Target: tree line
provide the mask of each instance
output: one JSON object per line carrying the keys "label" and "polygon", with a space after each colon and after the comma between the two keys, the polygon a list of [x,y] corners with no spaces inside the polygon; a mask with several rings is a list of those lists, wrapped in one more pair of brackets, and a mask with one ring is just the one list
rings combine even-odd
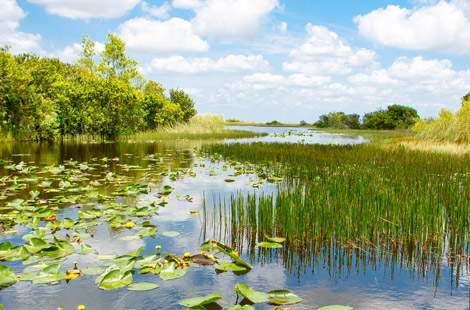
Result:
{"label": "tree line", "polygon": [[372,112],[364,114],[362,118],[357,114],[346,114],[343,112],[333,112],[323,115],[321,115],[318,121],[314,123],[314,126],[321,128],[355,129],[385,129],[408,128],[414,125],[419,119],[419,117],[416,110],[409,107],[398,105],[389,105],[386,110],[382,109]]}
{"label": "tree line", "polygon": [[162,84],[151,80],[146,81],[137,69],[138,63],[126,55],[124,42],[118,37],[109,33],[103,52],[97,55],[95,44],[87,35],[82,38],[82,50],[78,61],[73,64],[65,63],[56,58],[41,57],[31,54],[12,55],[7,46],[0,47],[0,130],[2,135],[10,135],[16,139],[43,140],[83,135],[113,137],[138,131],[155,129],[156,127],[172,125],[178,122],[186,122],[198,112],[194,109],[195,102],[182,90],[170,89],[168,97]]}

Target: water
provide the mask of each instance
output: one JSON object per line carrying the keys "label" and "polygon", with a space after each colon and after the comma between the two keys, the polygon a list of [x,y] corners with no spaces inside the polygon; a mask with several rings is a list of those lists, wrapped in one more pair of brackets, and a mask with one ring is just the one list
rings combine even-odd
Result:
{"label": "water", "polygon": [[370,141],[360,136],[354,136],[342,134],[333,134],[300,127],[275,127],[245,126],[226,126],[227,129],[234,130],[241,130],[250,131],[258,133],[268,133],[268,136],[256,138],[229,140],[228,143],[237,142],[249,143],[253,142],[280,143],[293,143],[316,144],[352,145],[366,143]]}
{"label": "water", "polygon": [[[40,192],[39,199],[50,204],[51,197],[81,195],[79,203],[62,203],[56,213],[58,221],[68,217],[76,220],[78,210],[101,208],[111,202],[143,206],[161,202],[158,194],[164,185],[170,185],[175,189],[164,207],[160,207],[157,214],[141,218],[132,217],[139,226],[145,220],[158,227],[156,236],[130,240],[120,239],[137,233],[136,228],[110,228],[106,223],[88,228],[93,238],[83,239],[83,243],[89,244],[101,255],[120,255],[143,246],[142,255],[156,252],[155,246],[160,245],[162,250],[179,256],[187,252],[198,254],[198,247],[208,236],[229,242],[232,236],[209,217],[204,221],[203,202],[206,198],[209,211],[213,201],[237,192],[271,192],[276,184],[263,183],[258,190],[251,185],[259,182],[256,174],[244,173],[235,177],[233,167],[221,161],[201,158],[194,149],[201,145],[201,141],[174,141],[168,142],[64,143],[15,143],[0,145],[0,158],[8,162],[0,166],[0,176],[10,175],[0,187],[6,198],[0,202],[0,213],[7,213],[6,202],[19,198],[30,199],[29,191],[36,190]],[[253,269],[244,275],[236,275],[231,272],[217,273],[212,266],[191,265],[184,277],[163,282],[158,276],[134,274],[133,282],[156,282],[161,286],[155,290],[144,292],[132,292],[124,288],[108,291],[101,290],[94,281],[96,276],[84,275],[67,283],[63,280],[55,284],[33,284],[29,281],[22,281],[0,291],[0,303],[7,309],[74,309],[82,303],[89,309],[186,309],[178,304],[179,300],[221,292],[223,297],[213,309],[227,308],[238,302],[233,288],[238,281],[258,291],[267,291],[275,289],[288,289],[304,299],[300,304],[285,306],[294,309],[316,309],[322,306],[337,304],[349,305],[357,309],[468,309],[468,271],[462,269],[459,283],[453,283],[456,271],[443,264],[437,278],[435,272],[420,274],[403,266],[400,260],[375,259],[359,254],[355,249],[343,249],[342,256],[336,255],[341,248],[338,244],[323,245],[314,253],[292,253],[286,249],[270,250],[246,247],[248,243],[234,245],[242,253],[241,257],[253,265]],[[60,262],[63,271],[72,269],[74,259],[80,267],[99,265],[106,261],[93,254],[87,255],[73,254]],[[135,196],[113,196],[112,193],[134,183],[153,184],[151,191]],[[21,236],[34,232],[29,228],[17,224],[18,234],[0,236],[0,242],[8,241],[15,245],[26,243]],[[87,197],[89,192],[70,191],[92,183],[95,191],[110,197],[111,201],[97,201]],[[339,142],[337,135],[320,134],[322,143],[351,143],[346,141],[365,141],[360,138],[342,136]],[[270,131],[273,135],[287,132],[287,137],[271,137],[291,142],[288,128],[255,128],[254,130]],[[51,188],[40,186],[42,180],[31,182],[20,178],[33,175],[52,181]],[[20,261],[2,261],[18,274],[22,274],[25,267]],[[27,167],[37,167],[37,171],[7,170],[5,166],[22,163]],[[65,170],[59,174],[43,173],[50,165],[65,165]],[[6,189],[15,183],[28,185],[25,189],[15,193]],[[74,231],[62,229],[55,234],[62,239]],[[49,189],[60,189],[60,181],[69,180],[70,186],[56,192]],[[299,139],[317,139],[319,133],[313,132],[311,136],[293,136]],[[167,231],[178,231],[180,235],[173,238],[162,235]],[[106,182],[106,177],[110,172],[121,181]],[[255,309],[273,309],[274,305],[256,304]],[[76,180],[77,175],[85,176],[86,180]],[[70,164],[70,159],[77,162],[73,168]],[[235,182],[224,182],[231,177]],[[191,211],[200,211],[192,216]],[[103,221],[99,218],[91,221]]]}

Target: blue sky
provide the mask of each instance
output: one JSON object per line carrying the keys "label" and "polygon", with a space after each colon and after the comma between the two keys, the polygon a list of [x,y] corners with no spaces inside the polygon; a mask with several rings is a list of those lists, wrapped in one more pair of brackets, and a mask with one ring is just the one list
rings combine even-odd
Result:
{"label": "blue sky", "polygon": [[125,42],[128,54],[140,63],[140,69],[146,78],[161,82],[167,88],[179,88],[188,92],[196,101],[196,107],[200,113],[222,114],[226,119],[233,118],[249,121],[314,122],[321,115],[332,111],[363,114],[393,104],[412,106],[423,117],[435,117],[442,107],[454,110],[459,107],[461,97],[470,91],[470,0],[351,1],[345,0],[316,1],[284,0],[71,0],[0,0],[0,44],[10,45],[13,52],[32,52],[43,56],[58,57],[67,62],[76,62],[82,35],[89,35],[101,49],[108,33],[118,34]]}

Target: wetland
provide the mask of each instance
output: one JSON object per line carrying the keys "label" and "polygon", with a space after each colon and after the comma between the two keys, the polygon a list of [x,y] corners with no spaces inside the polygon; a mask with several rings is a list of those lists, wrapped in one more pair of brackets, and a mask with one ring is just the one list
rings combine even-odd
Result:
{"label": "wetland", "polygon": [[8,143],[0,145],[1,166],[0,239],[1,278],[0,303],[7,309],[76,309],[80,304],[89,309],[270,309],[276,308],[315,309],[332,305],[344,305],[343,309],[466,309],[469,303],[468,248],[470,161],[468,154],[446,154],[408,149],[402,146],[370,143],[362,137],[332,134],[297,128],[246,128],[240,129],[270,133],[266,137],[223,140],[170,139],[93,142]]}

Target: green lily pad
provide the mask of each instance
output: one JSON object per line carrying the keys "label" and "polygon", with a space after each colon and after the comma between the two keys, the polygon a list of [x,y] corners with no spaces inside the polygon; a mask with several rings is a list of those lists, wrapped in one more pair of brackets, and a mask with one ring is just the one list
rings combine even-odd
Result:
{"label": "green lily pad", "polygon": [[234,288],[235,292],[254,303],[265,303],[269,301],[269,295],[263,292],[255,291],[248,286],[244,284],[240,283],[237,283]]}
{"label": "green lily pad", "polygon": [[163,195],[168,195],[172,193],[174,189],[174,188],[168,185],[166,185],[157,193]]}
{"label": "green lily pad", "polygon": [[78,249],[77,248],[76,253],[86,255],[97,252],[90,246],[90,245],[82,243],[80,249]]}
{"label": "green lily pad", "polygon": [[271,242],[275,242],[280,243],[278,242],[283,242],[287,239],[286,238],[280,237],[270,237],[265,234],[264,233],[265,238],[269,241]]}
{"label": "green lily pad", "polygon": [[89,267],[80,268],[80,270],[83,274],[90,275],[98,275],[104,272],[105,269],[101,267],[97,266],[87,266]]}
{"label": "green lily pad", "polygon": [[126,271],[124,272],[118,269],[116,270],[112,270],[105,275],[101,281],[99,285],[99,288],[105,290],[110,290],[119,288],[124,287],[132,283],[133,280],[131,271]]}
{"label": "green lily pad", "polygon": [[213,265],[216,269],[224,271],[244,271],[248,269],[244,266],[235,264],[236,263],[218,263],[220,264],[215,264]]}
{"label": "green lily pad", "polygon": [[179,235],[180,235],[180,233],[176,231],[165,231],[167,232],[163,232],[162,235],[168,237],[175,237]]}
{"label": "green lily pad", "polygon": [[230,310],[255,310],[255,308],[253,306],[249,305],[234,305],[227,309]]}
{"label": "green lily pad", "polygon": [[201,306],[212,303],[222,298],[220,293],[215,293],[202,297],[197,297],[193,298],[185,299],[179,302],[179,304],[183,306],[192,308],[197,306]]}
{"label": "green lily pad", "polygon": [[16,283],[18,279],[14,271],[10,268],[4,265],[0,264],[0,289],[3,288],[8,287]]}
{"label": "green lily pad", "polygon": [[135,291],[147,291],[155,289],[161,286],[155,283],[131,283],[127,288],[128,290]]}
{"label": "green lily pad", "polygon": [[185,275],[187,271],[180,269],[176,269],[175,264],[174,262],[171,262],[167,265],[165,265],[159,274],[159,277],[163,280],[170,280],[179,278]]}
{"label": "green lily pad", "polygon": [[33,284],[47,283],[54,282],[61,280],[65,278],[65,272],[60,272],[61,266],[60,264],[54,264],[45,268],[37,274],[37,275],[32,281]]}
{"label": "green lily pad", "polygon": [[353,310],[354,308],[349,306],[337,305],[330,305],[332,306],[327,306],[316,309],[318,310]]}
{"label": "green lily pad", "polygon": [[45,240],[44,240],[40,238],[31,238],[30,243],[31,244],[24,244],[24,246],[28,251],[29,252],[33,254],[38,252],[50,246],[49,245]]}
{"label": "green lily pad", "polygon": [[143,245],[142,247],[138,248],[139,249],[132,250],[128,252],[125,254],[126,256],[137,257],[144,249]]}
{"label": "green lily pad", "polygon": [[137,235],[140,237],[141,235],[142,237],[149,236],[154,237],[157,231],[155,227],[148,227],[139,231]]}
{"label": "green lily pad", "polygon": [[228,178],[223,180],[226,181],[224,182],[231,183],[236,181],[233,179]]}
{"label": "green lily pad", "polygon": [[274,290],[268,292],[269,299],[269,303],[271,304],[280,305],[295,304],[300,302],[304,300],[291,292],[286,290]]}
{"label": "green lily pad", "polygon": [[257,243],[257,246],[265,248],[280,248],[284,247],[280,244],[275,242],[259,242],[261,243]]}

